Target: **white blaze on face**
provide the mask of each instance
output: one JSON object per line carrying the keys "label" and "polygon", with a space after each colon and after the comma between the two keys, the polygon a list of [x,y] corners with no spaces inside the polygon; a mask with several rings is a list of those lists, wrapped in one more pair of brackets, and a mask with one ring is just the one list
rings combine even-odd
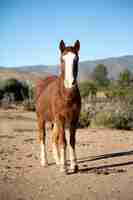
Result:
{"label": "white blaze on face", "polygon": [[66,88],[72,88],[72,84],[74,80],[73,69],[73,62],[76,56],[74,53],[70,52],[67,53],[67,54],[63,56],[63,59],[65,63],[65,77],[64,84]]}

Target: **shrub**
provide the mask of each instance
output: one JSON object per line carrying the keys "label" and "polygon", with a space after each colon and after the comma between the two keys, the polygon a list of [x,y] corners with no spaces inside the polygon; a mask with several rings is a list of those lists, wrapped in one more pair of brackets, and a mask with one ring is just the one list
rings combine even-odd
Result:
{"label": "shrub", "polygon": [[122,129],[129,130],[133,129],[133,107],[131,101],[126,101],[128,102],[124,102],[126,103],[120,107],[120,109],[115,112],[114,111],[113,120],[113,127],[118,129]]}
{"label": "shrub", "polygon": [[25,100],[24,100],[22,104],[24,108],[24,110],[31,111],[35,111],[35,104],[34,100],[30,101],[31,100],[27,99]]}
{"label": "shrub", "polygon": [[1,102],[1,106],[5,109],[11,108],[11,104],[14,103],[14,94],[12,93],[5,93],[2,98],[0,104]]}
{"label": "shrub", "polygon": [[99,99],[97,99],[94,101],[86,102],[88,101],[82,101],[83,105],[82,106],[82,110],[80,116],[80,123],[81,127],[88,127],[89,124],[92,127],[103,127],[112,128],[129,130],[133,129],[133,95],[128,93],[128,95],[123,97],[124,98],[118,98],[114,97],[110,99],[110,98],[103,99],[99,101]]}
{"label": "shrub", "polygon": [[11,78],[9,79],[8,79],[0,81],[0,93],[1,99],[5,96],[3,95],[9,94],[13,94],[14,96],[14,101],[22,101],[25,97],[29,97],[26,95],[28,95],[27,90],[28,92],[28,88],[24,87],[22,83],[16,79],[12,78]]}
{"label": "shrub", "polygon": [[122,101],[124,102],[119,101],[115,102],[110,102],[108,106],[106,102],[103,108],[97,112],[96,113],[96,114],[92,119],[90,123],[90,126],[93,127],[104,127],[111,128],[122,129],[129,130],[133,129],[133,106],[132,101],[128,101],[130,100],[126,101]]}
{"label": "shrub", "polygon": [[129,99],[131,96],[133,99],[133,87],[131,86],[123,86],[118,83],[120,82],[114,82],[110,84],[108,88],[106,88],[104,92],[107,98],[113,99],[114,98],[118,98],[123,100],[123,98]]}
{"label": "shrub", "polygon": [[80,91],[81,97],[85,98],[86,97],[91,96],[92,98],[96,96],[97,90],[96,84],[94,82],[90,81],[83,81],[85,82],[81,82],[80,85]]}
{"label": "shrub", "polygon": [[10,78],[12,79],[8,79],[2,80],[0,82],[0,95],[1,105],[3,101],[7,103],[8,101],[8,104],[15,103],[19,101],[20,102],[24,101],[27,103],[23,103],[27,105],[31,104],[32,105],[34,100],[34,96],[33,87],[32,83],[29,81],[20,81],[16,79]]}
{"label": "shrub", "polygon": [[90,123],[90,120],[89,113],[84,111],[85,112],[81,112],[80,115],[79,121],[79,125],[82,129],[84,127],[88,127]]}
{"label": "shrub", "polygon": [[111,112],[104,112],[106,111],[102,112],[102,111],[98,113],[97,113],[95,117],[91,120],[91,122],[90,126],[94,128],[97,127],[101,128],[105,127],[112,128],[113,126],[113,117]]}

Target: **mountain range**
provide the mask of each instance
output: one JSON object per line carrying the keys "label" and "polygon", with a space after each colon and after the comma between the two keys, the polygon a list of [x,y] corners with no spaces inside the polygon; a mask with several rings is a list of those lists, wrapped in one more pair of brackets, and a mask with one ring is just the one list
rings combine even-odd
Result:
{"label": "mountain range", "polygon": [[[121,72],[125,69],[128,69],[133,72],[133,55],[125,55],[127,56],[113,57],[102,59],[83,61],[79,63],[79,80],[81,81],[86,80],[90,78],[92,72],[98,63],[99,64],[104,64],[107,68],[109,76],[109,78],[116,79],[120,73]],[[56,65],[31,65],[33,66],[28,66],[12,67],[8,68],[6,67],[0,66],[0,77],[5,76],[13,75],[15,73],[17,74],[17,78],[18,78],[20,74],[20,78],[25,79],[29,78],[33,78],[34,77],[35,79],[39,77],[40,76],[42,77],[48,74],[58,74],[59,72],[59,67]],[[1,73],[5,73],[6,71],[6,75]]]}

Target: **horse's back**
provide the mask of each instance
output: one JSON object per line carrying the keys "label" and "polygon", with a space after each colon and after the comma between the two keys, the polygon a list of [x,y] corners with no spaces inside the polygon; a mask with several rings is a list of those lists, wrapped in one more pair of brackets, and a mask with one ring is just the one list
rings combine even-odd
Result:
{"label": "horse's back", "polygon": [[36,85],[35,94],[36,98],[36,102],[40,96],[43,92],[48,86],[50,84],[57,79],[57,76],[55,75],[51,75],[45,78],[46,79],[41,79],[37,80]]}

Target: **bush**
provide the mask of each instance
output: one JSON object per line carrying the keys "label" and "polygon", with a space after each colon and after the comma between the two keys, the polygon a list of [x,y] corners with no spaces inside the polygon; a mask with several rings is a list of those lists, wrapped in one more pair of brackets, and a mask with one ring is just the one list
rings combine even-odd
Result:
{"label": "bush", "polygon": [[0,81],[0,96],[1,100],[6,94],[13,94],[14,98],[14,101],[21,101],[25,99],[23,98],[28,98],[28,85],[27,87],[23,86],[22,82],[18,81],[17,79],[11,78],[12,79],[8,79]]}
{"label": "bush", "polygon": [[95,101],[88,102],[90,103],[83,102],[82,110],[81,112],[79,122],[80,120],[80,126],[83,127],[89,127],[87,126],[94,127],[103,127],[112,128],[129,130],[133,129],[133,96],[131,95],[123,98],[118,98],[108,99],[100,101],[98,99],[94,102]]}
{"label": "bush", "polygon": [[81,128],[86,127],[88,127],[90,123],[89,113],[85,112],[81,112],[80,115],[79,121],[79,125]]}
{"label": "bush", "polygon": [[[16,79],[10,78],[12,79],[8,79],[2,80],[0,82],[0,97],[1,105],[5,102],[9,104],[13,103],[20,102],[24,101],[24,104],[27,105],[31,105],[33,104],[34,100],[34,96],[33,87],[32,83],[29,81],[19,81]],[[32,107],[34,106],[30,106]]]}
{"label": "bush", "polygon": [[125,105],[120,108],[119,110],[114,113],[113,118],[113,128],[122,129],[129,130],[133,129],[133,107],[131,103],[132,102],[125,102]]}
{"label": "bush", "polygon": [[27,99],[25,100],[24,100],[22,104],[24,108],[24,110],[31,111],[35,111],[35,104],[34,100],[30,101],[31,100]]}
{"label": "bush", "polygon": [[85,98],[86,97],[91,96],[92,98],[96,96],[97,90],[96,84],[94,82],[90,81],[84,81],[86,82],[81,82],[80,85],[80,91],[81,97]]}
{"label": "bush", "polygon": [[100,111],[102,112],[97,113],[95,117],[91,120],[91,122],[90,126],[94,128],[97,127],[101,128],[105,127],[112,128],[113,126],[113,117],[111,112],[104,112]]}
{"label": "bush", "polygon": [[123,86],[118,83],[120,82],[114,82],[110,84],[108,88],[106,88],[104,92],[106,96],[106,97],[111,99],[115,98],[119,99],[118,98],[123,100],[123,98],[128,99],[132,97],[133,99],[133,87],[131,86]]}
{"label": "bush", "polygon": [[[132,84],[120,84],[120,81],[110,81],[110,84],[100,87],[95,84],[97,83],[91,82],[94,84],[89,84],[92,83],[88,81],[81,84],[80,85],[80,89],[82,100],[82,109],[80,117],[80,123],[81,127],[86,127],[89,125],[92,127],[106,127],[111,128],[124,129],[128,130],[133,129],[133,88]],[[95,98],[89,98],[91,91],[95,91],[97,93],[96,94]]]}
{"label": "bush", "polygon": [[133,107],[131,101],[124,101],[122,102],[119,101],[115,102],[110,102],[110,105],[105,104],[104,108],[102,109],[98,112],[96,112],[96,114],[92,119],[90,123],[90,126],[93,127],[104,127],[111,128],[122,129],[129,130],[133,129]]}
{"label": "bush", "polygon": [[0,104],[0,105],[5,109],[11,108],[11,104],[14,103],[14,94],[10,93],[5,93],[2,98]]}
{"label": "bush", "polygon": [[35,111],[35,98],[34,89],[33,85],[31,81],[25,81],[27,82],[23,82],[23,87],[25,90],[23,91],[26,91],[26,97],[24,93],[24,100],[22,104],[25,110],[30,111]]}

